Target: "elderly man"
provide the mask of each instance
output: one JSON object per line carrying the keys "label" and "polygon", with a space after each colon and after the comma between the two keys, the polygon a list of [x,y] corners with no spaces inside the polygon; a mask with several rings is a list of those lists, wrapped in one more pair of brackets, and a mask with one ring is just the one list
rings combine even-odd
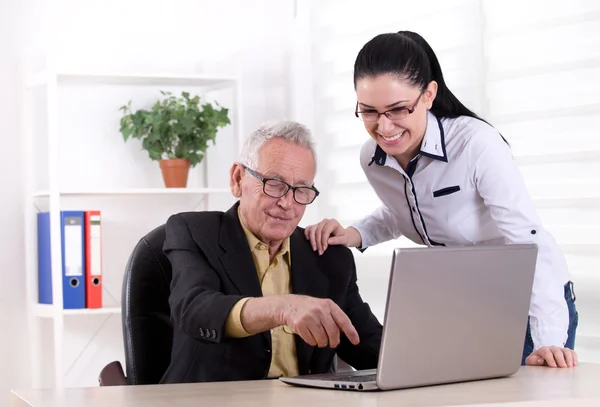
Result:
{"label": "elderly man", "polygon": [[320,256],[311,247],[298,225],[307,207],[319,194],[313,183],[316,170],[315,153],[309,130],[295,121],[263,126],[251,135],[245,144],[240,162],[234,163],[230,171],[230,188],[238,202],[226,212],[193,212],[174,215],[167,222],[164,249],[173,267],[170,301],[174,335],[171,364],[162,379],[163,383],[221,381],[263,379],[330,371],[335,354],[356,369],[377,368],[382,327],[360,296],[356,281],[355,265],[351,251],[343,246],[333,246]]}

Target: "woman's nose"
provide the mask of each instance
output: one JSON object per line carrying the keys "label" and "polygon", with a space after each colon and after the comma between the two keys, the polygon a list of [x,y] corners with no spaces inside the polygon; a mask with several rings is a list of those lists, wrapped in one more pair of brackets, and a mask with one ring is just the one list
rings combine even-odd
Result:
{"label": "woman's nose", "polygon": [[379,117],[378,121],[378,125],[377,128],[378,132],[383,133],[385,133],[393,130],[394,128],[394,123],[384,114],[383,114]]}

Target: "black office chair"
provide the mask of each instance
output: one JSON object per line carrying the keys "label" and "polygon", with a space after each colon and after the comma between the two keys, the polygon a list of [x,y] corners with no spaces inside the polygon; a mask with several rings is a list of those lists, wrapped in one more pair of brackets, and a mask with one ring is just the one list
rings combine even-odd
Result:
{"label": "black office chair", "polygon": [[123,337],[125,353],[126,375],[123,371],[121,364],[117,361],[109,363],[100,373],[99,382],[101,386],[155,384],[159,383],[170,362],[173,330],[170,318],[170,309],[168,301],[172,274],[170,262],[162,250],[165,237],[164,225],[161,225],[142,237],[131,254],[127,263],[122,285],[122,315]]}

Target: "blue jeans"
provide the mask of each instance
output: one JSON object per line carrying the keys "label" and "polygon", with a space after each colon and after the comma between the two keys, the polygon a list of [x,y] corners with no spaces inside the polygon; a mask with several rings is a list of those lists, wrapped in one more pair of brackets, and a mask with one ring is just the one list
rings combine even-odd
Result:
{"label": "blue jeans", "polygon": [[[569,315],[568,338],[565,347],[574,350],[576,331],[578,324],[578,313],[575,304],[576,299],[573,287],[573,283],[569,281],[564,287],[564,295],[568,307]],[[525,365],[525,360],[533,351],[533,342],[529,323],[529,319],[528,322],[522,359],[522,365]]]}

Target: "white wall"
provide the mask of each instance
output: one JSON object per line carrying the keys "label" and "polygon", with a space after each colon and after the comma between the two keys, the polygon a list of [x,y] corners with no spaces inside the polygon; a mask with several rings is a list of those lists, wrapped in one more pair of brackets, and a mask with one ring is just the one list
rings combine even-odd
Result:
{"label": "white wall", "polygon": [[[24,308],[23,222],[24,212],[34,208],[23,208],[23,192],[18,174],[29,164],[19,158],[17,106],[14,100],[18,96],[17,72],[18,62],[25,56],[39,68],[47,62],[43,55],[60,68],[78,71],[123,72],[192,74],[196,73],[240,75],[242,82],[242,132],[246,135],[265,120],[291,118],[292,112],[287,85],[290,72],[290,43],[294,11],[294,1],[268,0],[253,1],[227,0],[218,2],[193,0],[151,1],[134,0],[122,1],[31,0],[25,1],[5,0],[0,6],[0,35],[1,83],[0,105],[2,114],[0,137],[6,153],[0,164],[3,176],[3,196],[15,197],[11,200],[2,199],[0,242],[3,253],[0,270],[0,327],[26,327]],[[117,129],[109,130],[116,117],[110,110],[125,102],[127,96],[135,95],[134,106],[149,103],[151,95],[137,89],[128,93],[111,93],[109,88],[70,88],[59,91],[59,116],[65,125],[59,123],[61,147],[73,152],[89,141],[103,158],[107,176],[102,179],[102,171],[66,170],[65,163],[61,163],[60,173],[65,175],[62,186],[81,186],[87,180],[103,187],[161,186],[160,173],[136,144],[123,144]],[[96,206],[106,210],[105,281],[105,305],[116,304],[119,299],[122,272],[130,250],[142,234],[176,211],[194,209],[195,202],[170,198],[157,205],[138,199],[129,200],[67,201],[66,207]],[[119,316],[78,317],[65,318],[65,386],[94,386],[100,367],[113,360],[124,361]],[[31,385],[25,334],[2,328],[0,343],[0,394],[13,387]],[[52,346],[50,341],[42,350],[43,377],[39,384],[44,387],[53,385]],[[126,167],[130,172],[120,177],[110,157],[132,160]],[[223,164],[212,155],[208,162],[220,170],[228,168],[234,156],[227,156]],[[44,321],[39,334],[45,339],[51,332],[51,321]],[[37,139],[37,156],[48,150],[41,137]],[[217,140],[217,151],[223,151],[231,143],[224,138]],[[75,157],[69,161],[82,166],[86,160]],[[90,120],[89,131],[82,131],[81,123]],[[48,180],[41,177],[37,187],[42,187]],[[99,111],[111,115],[103,121]],[[38,137],[44,134],[41,127],[36,129]],[[21,26],[17,17],[22,17],[26,24]],[[115,137],[109,141],[97,137]]]}
{"label": "white wall", "polygon": [[18,0],[3,0],[0,5],[0,90],[0,142],[3,152],[0,162],[0,182],[1,186],[0,213],[0,245],[2,254],[0,260],[0,406],[4,406],[8,401],[10,388],[27,385],[26,361],[26,334],[27,324],[24,311],[25,299],[25,282],[23,270],[23,222],[22,175],[23,165],[21,157],[21,146],[19,134],[18,107],[17,64],[20,47],[28,41],[23,24],[25,17],[26,5]]}

